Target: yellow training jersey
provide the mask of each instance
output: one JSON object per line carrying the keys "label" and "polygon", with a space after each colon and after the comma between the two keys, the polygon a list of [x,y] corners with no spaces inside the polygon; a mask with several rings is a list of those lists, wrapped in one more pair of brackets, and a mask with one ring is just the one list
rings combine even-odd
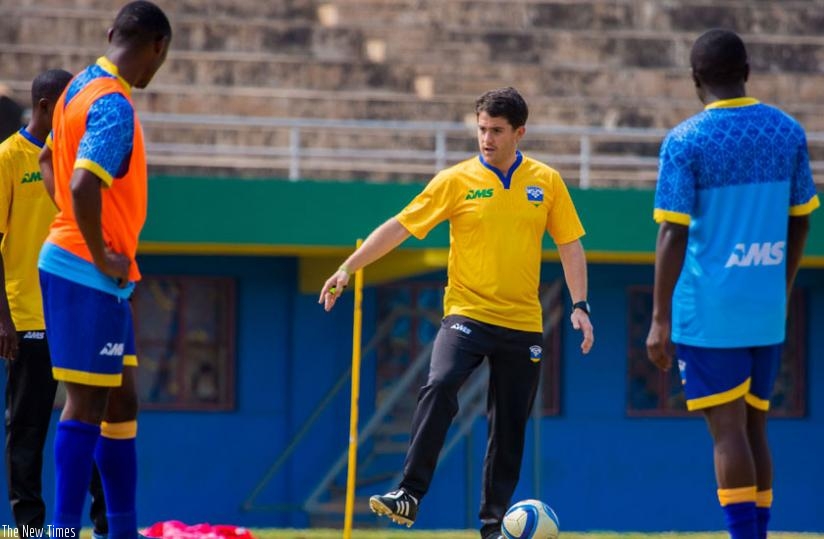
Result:
{"label": "yellow training jersey", "polygon": [[5,271],[5,286],[13,321],[18,331],[41,330],[45,328],[37,263],[40,250],[57,210],[49,197],[43,184],[39,164],[39,154],[43,144],[23,128],[0,144],[0,233],[4,234],[0,245]]}
{"label": "yellow training jersey", "polygon": [[584,231],[567,189],[559,173],[545,164],[518,153],[516,160],[508,172],[504,173],[489,165],[480,156],[460,163],[437,174],[420,194],[395,217],[411,234],[420,239],[443,220],[450,220],[450,249],[448,261],[448,281],[444,302],[444,316],[458,314],[486,323],[518,330],[542,332],[542,315],[538,295],[542,242],[546,230],[557,244],[569,243],[583,236]]}

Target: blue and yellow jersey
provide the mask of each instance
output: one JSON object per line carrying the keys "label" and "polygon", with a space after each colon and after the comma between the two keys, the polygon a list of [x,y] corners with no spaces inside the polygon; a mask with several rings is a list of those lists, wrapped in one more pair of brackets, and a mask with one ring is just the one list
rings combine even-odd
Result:
{"label": "blue and yellow jersey", "polygon": [[147,172],[142,130],[130,98],[131,88],[108,59],[103,57],[74,77],[55,106],[53,133],[49,143],[52,149],[55,180],[55,197],[59,210],[52,226],[40,260],[41,269],[91,287],[120,296],[129,296],[132,287],[120,289],[112,278],[104,275],[94,266],[91,255],[75,219],[70,187],[71,178],[75,169],[86,169],[95,174],[106,188],[102,190],[101,222],[106,247],[131,258],[129,278],[132,282],[139,280],[140,275],[135,258],[139,234],[146,218],[147,202]]}
{"label": "blue and yellow jersey", "polygon": [[548,231],[557,245],[579,240],[584,231],[565,184],[557,171],[518,152],[514,165],[505,173],[487,164],[481,156],[460,163],[437,174],[421,193],[396,216],[399,221],[414,237],[422,239],[440,222],[448,219],[450,226],[450,247],[448,263],[448,281],[444,302],[444,315],[463,315],[482,322],[518,330],[542,332],[542,313],[538,297],[539,279],[543,235]]}
{"label": "blue and yellow jersey", "polygon": [[39,164],[39,154],[44,144],[23,128],[0,144],[0,232],[4,235],[0,245],[5,271],[5,287],[13,321],[18,331],[41,330],[45,328],[37,264],[38,254],[57,210],[49,197],[43,184]]}
{"label": "blue and yellow jersey", "polygon": [[788,217],[808,214],[820,206],[810,170],[805,131],[795,120],[778,109],[748,97],[710,103],[703,111],[680,124],[667,135],[661,147],[659,176],[655,198],[654,219],[690,226],[684,265],[673,296],[672,340],[677,343],[702,347],[725,348],[769,345],[783,342],[786,306],[786,251]]}

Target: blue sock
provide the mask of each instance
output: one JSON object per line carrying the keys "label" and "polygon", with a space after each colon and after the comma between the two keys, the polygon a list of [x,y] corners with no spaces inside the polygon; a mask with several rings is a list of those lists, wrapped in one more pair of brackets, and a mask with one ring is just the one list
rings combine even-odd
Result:
{"label": "blue sock", "polygon": [[766,539],[771,512],[771,508],[773,501],[773,490],[771,488],[764,490],[756,491],[756,511],[758,531],[758,535],[759,539]]}
{"label": "blue sock", "polygon": [[67,420],[58,422],[55,438],[55,466],[56,470],[54,515],[53,524],[55,528],[62,528],[63,537],[71,537],[67,529],[73,529],[75,533],[74,537],[79,537],[83,507],[91,478],[94,451],[100,434],[100,426],[73,420]]}
{"label": "blue sock", "polygon": [[757,524],[758,528],[758,533],[759,539],[766,539],[767,535],[768,525],[770,519],[771,513],[770,507],[756,507]]}
{"label": "blue sock", "polygon": [[107,510],[108,530],[108,539],[135,539],[137,535],[136,500],[137,465],[135,437],[123,438],[110,438],[105,435],[107,429],[104,425],[104,435],[99,438],[94,456],[102,479]]}
{"label": "blue sock", "polygon": [[755,502],[732,503],[722,507],[726,517],[727,527],[732,539],[758,539],[758,532]]}

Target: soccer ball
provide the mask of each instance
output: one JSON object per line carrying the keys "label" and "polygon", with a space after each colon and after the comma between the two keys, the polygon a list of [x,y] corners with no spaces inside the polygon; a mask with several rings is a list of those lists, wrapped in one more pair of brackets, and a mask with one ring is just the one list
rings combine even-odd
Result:
{"label": "soccer ball", "polygon": [[559,532],[559,520],[554,511],[546,504],[538,500],[531,499],[518,502],[511,506],[504,516],[501,529],[502,534],[508,539],[557,539]]}

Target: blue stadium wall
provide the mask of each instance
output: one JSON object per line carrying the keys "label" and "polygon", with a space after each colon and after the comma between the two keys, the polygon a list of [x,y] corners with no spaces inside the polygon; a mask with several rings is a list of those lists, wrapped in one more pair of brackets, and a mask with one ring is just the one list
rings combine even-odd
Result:
{"label": "blue stadium wall", "polygon": [[[349,365],[351,341],[351,296],[331,314],[322,313],[314,294],[297,293],[298,265],[296,258],[263,257],[143,256],[141,262],[145,274],[221,275],[237,278],[236,410],[224,413],[145,411],[139,421],[139,520],[146,525],[165,519],[272,527],[303,527],[309,522],[298,508],[347,444],[349,394],[344,390],[321,417],[292,460],[262,490],[255,503],[280,506],[280,510],[244,510],[242,505],[318,402]],[[564,327],[560,416],[541,420],[540,485],[533,485],[533,430],[529,431],[523,472],[516,499],[539,495],[556,509],[565,530],[723,530],[723,519],[716,502],[709,436],[701,419],[628,418],[626,414],[626,286],[652,282],[652,268],[647,265],[592,265],[590,279],[597,343],[590,357],[580,357],[578,335]],[[824,532],[820,487],[824,482],[824,469],[818,463],[824,451],[824,370],[818,358],[824,353],[824,333],[814,329],[824,327],[824,272],[804,269],[798,281],[809,289],[808,398],[805,418],[772,420],[770,431],[776,469],[773,529]],[[478,419],[472,436],[439,467],[416,528],[475,528],[482,455],[485,445],[485,421]],[[361,394],[361,423],[371,415],[374,401],[374,362],[365,361]],[[47,441],[44,492],[50,506],[53,495],[52,437]],[[365,335],[374,328],[375,291],[367,288],[364,301]],[[545,278],[554,278],[561,273],[558,264],[546,263]],[[1,504],[0,522],[12,523],[8,504]]]}

